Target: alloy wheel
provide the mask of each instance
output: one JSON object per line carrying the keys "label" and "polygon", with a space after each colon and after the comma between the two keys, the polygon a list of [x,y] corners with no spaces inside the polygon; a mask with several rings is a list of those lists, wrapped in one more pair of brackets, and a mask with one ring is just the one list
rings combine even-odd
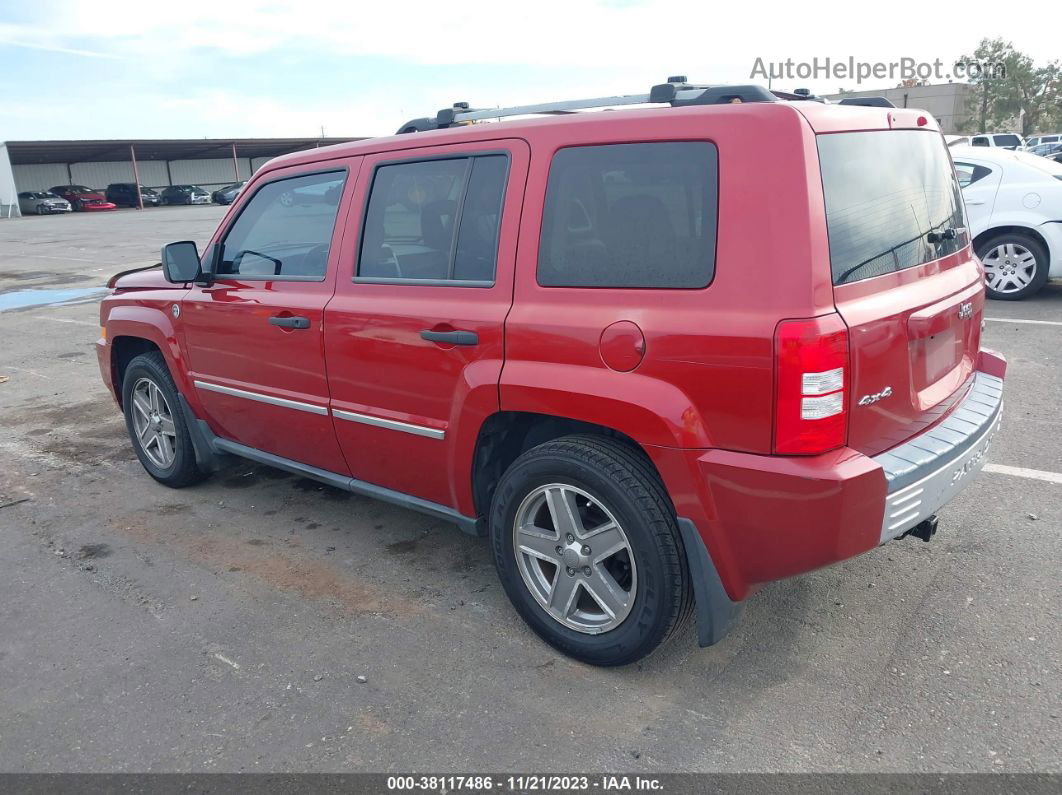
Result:
{"label": "alloy wheel", "polygon": [[610,511],[588,492],[568,484],[552,483],[535,489],[525,497],[516,512],[513,537],[516,560],[523,582],[538,602],[552,618],[567,627],[585,634],[599,634],[616,628],[627,618],[635,601],[638,583],[633,551],[622,527]]}
{"label": "alloy wheel", "polygon": [[155,382],[147,378],[140,378],[132,389],[132,417],[137,440],[143,452],[152,463],[162,469],[167,469],[172,465],[176,456],[176,431],[171,409],[161,389]]}

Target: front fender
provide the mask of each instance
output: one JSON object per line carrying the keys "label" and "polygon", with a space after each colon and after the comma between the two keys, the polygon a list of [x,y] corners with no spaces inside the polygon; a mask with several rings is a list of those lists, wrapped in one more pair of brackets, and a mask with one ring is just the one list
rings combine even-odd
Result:
{"label": "front fender", "polygon": [[518,361],[505,363],[500,386],[501,410],[548,414],[605,426],[621,432],[643,445],[688,448],[708,448],[714,446],[703,418],[688,396],[675,385],[637,372],[619,372],[602,368],[529,361]]}
{"label": "front fender", "polygon": [[[118,372],[114,366],[115,346],[120,338],[129,337],[148,340],[157,346],[165,360],[179,392],[185,397],[196,411],[200,409],[195,390],[191,388],[186,360],[181,350],[172,317],[167,308],[139,304],[121,304],[111,307],[106,319],[107,339],[111,350],[112,372]],[[116,393],[120,398],[120,384],[116,384]]]}

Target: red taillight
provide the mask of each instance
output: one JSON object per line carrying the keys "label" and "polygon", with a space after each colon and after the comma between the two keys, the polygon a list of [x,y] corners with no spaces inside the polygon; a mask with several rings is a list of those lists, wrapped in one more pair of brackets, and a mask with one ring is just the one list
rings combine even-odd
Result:
{"label": "red taillight", "polygon": [[812,454],[824,452],[844,445],[846,439],[849,381],[848,330],[839,315],[834,314],[812,319],[783,321],[778,325],[775,336],[776,390],[774,433],[774,452],[781,454]]}

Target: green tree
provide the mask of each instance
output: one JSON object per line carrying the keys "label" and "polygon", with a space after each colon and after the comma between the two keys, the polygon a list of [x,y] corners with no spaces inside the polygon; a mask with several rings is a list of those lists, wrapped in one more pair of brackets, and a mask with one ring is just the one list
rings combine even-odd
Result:
{"label": "green tree", "polygon": [[1026,136],[1039,132],[1052,131],[1062,126],[1062,65],[1057,59],[1037,68],[1029,56],[1016,50],[1012,43],[998,39],[983,39],[972,54],[958,59],[962,63],[977,62],[983,67],[982,71],[971,70],[968,81],[976,88],[967,101],[967,110],[970,115],[961,126],[964,132],[987,132],[1020,127],[1021,135]]}

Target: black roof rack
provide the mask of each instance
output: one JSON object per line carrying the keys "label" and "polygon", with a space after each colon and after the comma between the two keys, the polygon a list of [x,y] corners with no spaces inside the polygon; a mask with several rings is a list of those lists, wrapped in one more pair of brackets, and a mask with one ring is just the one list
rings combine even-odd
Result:
{"label": "black roof rack", "polygon": [[879,96],[872,96],[870,97],[849,97],[839,100],[837,104],[844,105],[889,108],[895,108],[896,106],[890,100],[885,97]]}
{"label": "black roof rack", "polygon": [[564,114],[587,109],[652,103],[667,104],[677,107],[744,102],[773,102],[778,100],[776,95],[759,85],[714,86],[689,84],[685,76],[671,76],[666,83],[653,86],[648,94],[609,96],[494,109],[472,109],[467,102],[459,102],[438,112],[434,118],[427,117],[414,119],[399,127],[398,134],[446,128],[488,119],[499,119],[512,116],[540,114]]}

